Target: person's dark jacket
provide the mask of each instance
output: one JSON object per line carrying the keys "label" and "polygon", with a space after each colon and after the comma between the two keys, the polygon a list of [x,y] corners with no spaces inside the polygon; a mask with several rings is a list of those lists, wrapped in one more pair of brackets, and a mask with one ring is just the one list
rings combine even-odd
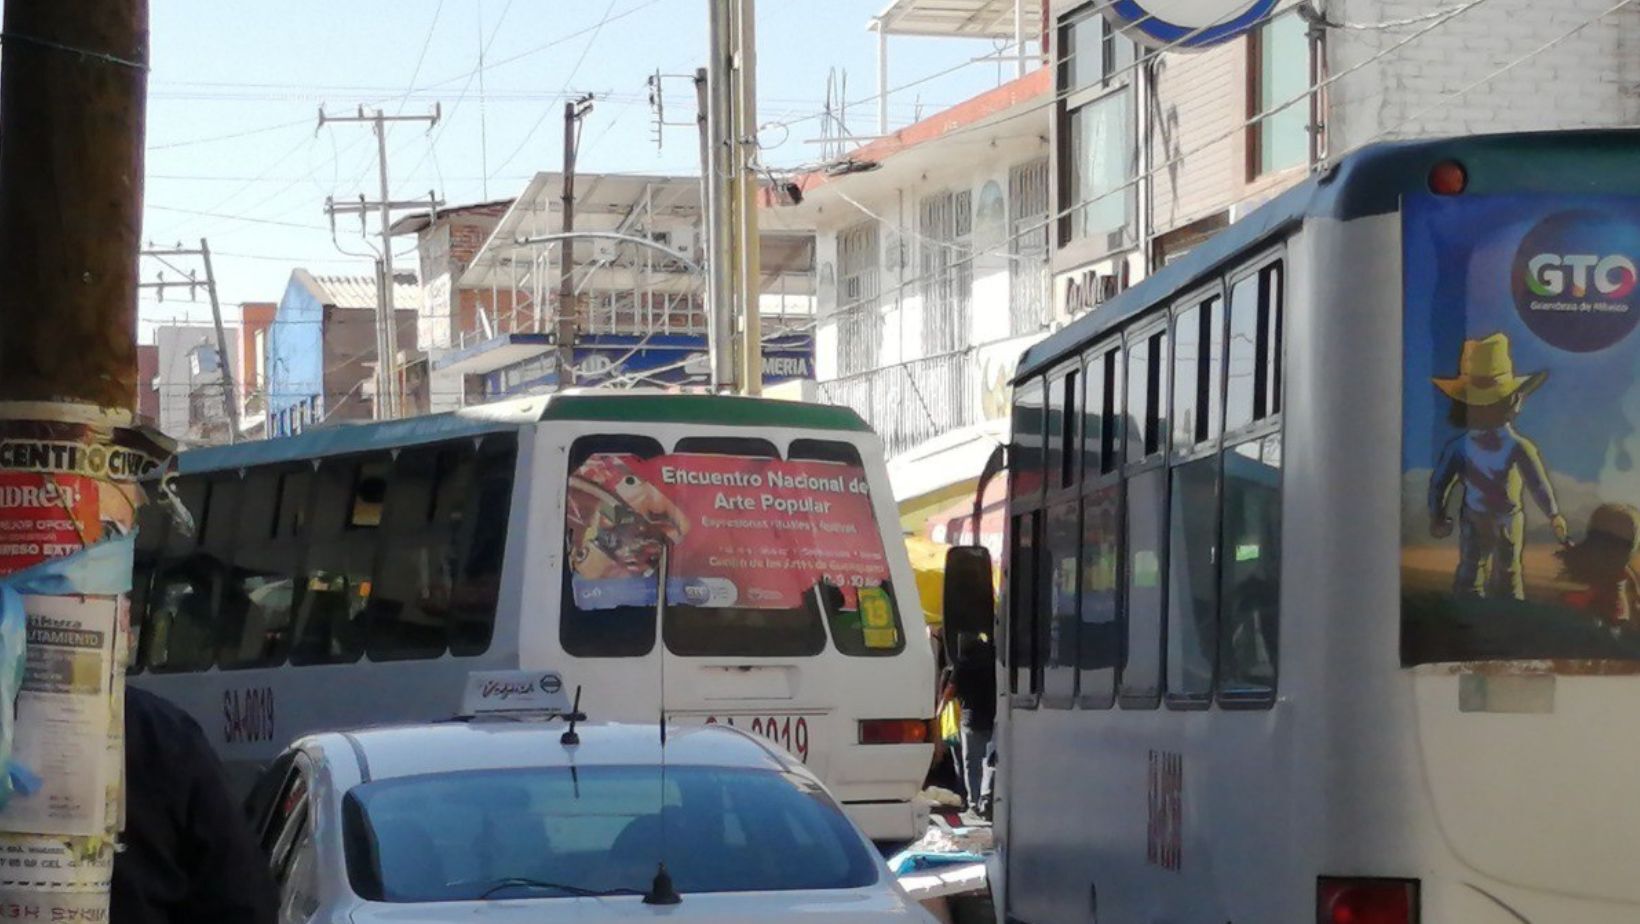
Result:
{"label": "person's dark jacket", "polygon": [[126,760],[126,824],[122,851],[116,855],[112,876],[111,913],[112,924],[274,924],[277,912],[277,895],[266,864],[243,815],[228,793],[220,764],[198,724],[175,706],[147,692],[128,688],[125,700]]}

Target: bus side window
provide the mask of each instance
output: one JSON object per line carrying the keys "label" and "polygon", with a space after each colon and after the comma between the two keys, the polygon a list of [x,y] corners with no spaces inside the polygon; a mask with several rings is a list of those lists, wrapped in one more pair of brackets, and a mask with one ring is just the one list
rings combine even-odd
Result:
{"label": "bus side window", "polygon": [[442,482],[471,483],[475,451],[470,442],[448,445],[413,446],[401,450],[394,461],[378,520],[383,525],[381,550],[368,597],[366,652],[371,660],[394,660],[438,657],[448,649],[450,606],[454,567],[452,558],[454,521],[449,504],[436,511],[435,497],[451,497]]}
{"label": "bus side window", "polygon": [[285,483],[295,475],[302,475],[301,484],[306,485],[306,468],[283,471],[271,468],[252,471],[247,476],[230,577],[224,588],[218,624],[217,663],[223,669],[275,666],[283,661],[288,650],[298,548],[293,537],[280,534],[286,504],[306,504],[306,495],[290,496]]}
{"label": "bus side window", "polygon": [[1103,345],[1085,357],[1085,405],[1084,424],[1086,455],[1081,504],[1080,579],[1077,606],[1076,654],[1078,703],[1085,708],[1109,708],[1115,701],[1116,680],[1124,645],[1120,610],[1121,540],[1121,487],[1122,351],[1119,345]]}
{"label": "bus side window", "polygon": [[1011,524],[1008,600],[1009,624],[1009,693],[1028,694],[1037,692],[1040,675],[1037,669],[1036,632],[1037,608],[1039,597],[1036,587],[1041,514],[1039,510],[1013,516]]}
{"label": "bus side window", "polygon": [[385,452],[367,455],[324,459],[317,470],[310,533],[302,544],[306,548],[291,658],[293,664],[347,663],[358,660],[363,648],[363,618],[371,590],[371,578],[379,537],[380,514],[391,463]]}
{"label": "bus side window", "polygon": [[660,442],[650,437],[609,434],[579,437],[571,446],[567,462],[569,481],[566,500],[565,551],[561,596],[560,641],[565,653],[573,657],[641,657],[652,651],[657,637],[654,605],[599,607],[595,605],[581,606],[575,592],[576,569],[585,565],[583,558],[596,555],[597,549],[575,546],[584,518],[590,516],[597,497],[595,485],[582,492],[577,486],[582,465],[596,455],[628,455],[650,459],[663,453]]}
{"label": "bus side window", "polygon": [[184,672],[208,670],[214,660],[214,622],[215,600],[231,541],[239,485],[237,474],[228,477],[179,479],[177,492],[195,521],[192,535],[178,529],[170,529],[150,596],[150,614],[143,645],[147,666],[157,672]]}
{"label": "bus side window", "polygon": [[448,507],[458,520],[455,559],[460,565],[452,592],[451,654],[472,657],[488,650],[493,634],[509,528],[517,460],[517,434],[507,433],[485,437],[479,448],[475,489],[447,498],[443,494],[454,481],[441,482],[437,511]]}

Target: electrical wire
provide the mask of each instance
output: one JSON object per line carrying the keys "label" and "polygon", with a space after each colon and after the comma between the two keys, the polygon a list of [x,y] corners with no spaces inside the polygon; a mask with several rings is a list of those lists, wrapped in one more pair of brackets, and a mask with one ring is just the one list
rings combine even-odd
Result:
{"label": "electrical wire", "polygon": [[[579,72],[605,25],[610,22],[617,0],[610,0],[601,18],[594,26],[588,39],[565,81],[560,95],[567,95],[575,77]],[[541,114],[514,150],[495,168],[498,172],[512,162],[528,145],[547,118],[552,113],[552,109],[544,107]],[[577,127],[577,143],[579,138],[579,131]]]}

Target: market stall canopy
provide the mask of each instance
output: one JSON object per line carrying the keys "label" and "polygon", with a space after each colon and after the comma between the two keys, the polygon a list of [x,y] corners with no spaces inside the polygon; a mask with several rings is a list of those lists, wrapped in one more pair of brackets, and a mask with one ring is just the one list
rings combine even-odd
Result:
{"label": "market stall canopy", "polygon": [[949,547],[920,536],[905,536],[905,543],[911,563],[926,624],[930,626],[940,626],[943,621],[943,593],[945,557]]}

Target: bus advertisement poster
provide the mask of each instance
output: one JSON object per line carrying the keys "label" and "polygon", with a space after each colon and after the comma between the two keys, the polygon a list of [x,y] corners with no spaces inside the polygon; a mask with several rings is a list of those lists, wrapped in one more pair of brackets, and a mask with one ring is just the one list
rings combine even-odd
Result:
{"label": "bus advertisement poster", "polygon": [[838,589],[846,609],[859,608],[859,590],[887,584],[890,575],[862,468],[850,464],[703,454],[673,454],[644,459],[632,455],[597,454],[584,461],[570,477],[566,531],[577,607],[590,610],[655,604],[662,551],[667,550],[667,603],[687,606],[790,609],[801,605],[805,594],[822,582]]}
{"label": "bus advertisement poster", "polygon": [[1403,209],[1404,316],[1401,579],[1403,664],[1534,660],[1562,673],[1640,672],[1640,451],[1640,288],[1640,199],[1597,196],[1421,196],[1408,197]]}

